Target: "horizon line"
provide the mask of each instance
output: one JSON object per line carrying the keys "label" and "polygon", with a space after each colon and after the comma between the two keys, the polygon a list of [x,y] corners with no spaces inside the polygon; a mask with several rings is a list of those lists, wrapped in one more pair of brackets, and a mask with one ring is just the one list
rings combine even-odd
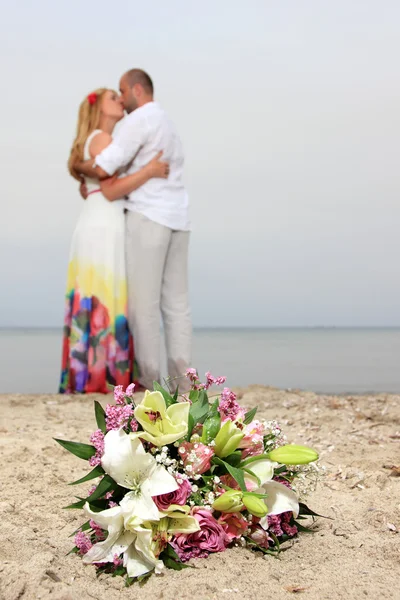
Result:
{"label": "horizon line", "polygon": [[[375,324],[373,325],[223,325],[219,326],[215,325],[201,325],[193,326],[193,330],[263,330],[286,329],[400,329],[400,324],[394,325],[380,325]],[[63,331],[63,326],[18,325],[0,325],[0,331],[31,330],[44,331],[42,330],[53,331]]]}

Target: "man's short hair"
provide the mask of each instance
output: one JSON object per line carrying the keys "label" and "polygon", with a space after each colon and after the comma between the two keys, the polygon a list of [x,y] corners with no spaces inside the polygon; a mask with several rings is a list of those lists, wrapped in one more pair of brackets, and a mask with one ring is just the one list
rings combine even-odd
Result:
{"label": "man's short hair", "polygon": [[140,84],[143,88],[146,93],[153,95],[154,93],[154,88],[153,83],[149,75],[144,71],[140,69],[132,69],[126,72],[125,76],[130,87],[132,87],[136,84]]}

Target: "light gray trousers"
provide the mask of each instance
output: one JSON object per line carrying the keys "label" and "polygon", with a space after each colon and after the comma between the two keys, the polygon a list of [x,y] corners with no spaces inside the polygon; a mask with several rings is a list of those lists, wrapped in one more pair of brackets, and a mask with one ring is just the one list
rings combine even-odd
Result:
{"label": "light gray trousers", "polygon": [[187,389],[187,381],[183,376],[191,361],[191,342],[192,330],[188,290],[188,250],[190,233],[186,231],[176,231],[152,221],[140,213],[127,210],[126,217],[125,247],[128,289],[128,315],[129,325],[134,338],[135,355],[139,368],[141,385],[152,390],[154,381],[160,381],[160,314],[163,321],[166,345],[168,374],[183,392]]}

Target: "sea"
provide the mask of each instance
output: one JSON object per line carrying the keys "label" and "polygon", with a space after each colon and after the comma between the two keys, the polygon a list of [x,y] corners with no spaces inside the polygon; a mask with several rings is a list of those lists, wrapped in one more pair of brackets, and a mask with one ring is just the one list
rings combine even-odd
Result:
{"label": "sea", "polygon": [[[245,386],[259,384],[285,389],[311,390],[319,393],[334,394],[357,394],[387,392],[400,393],[400,328],[258,328],[228,329],[203,328],[194,330],[192,366],[197,368],[201,377],[208,370],[215,376],[226,375],[228,387]],[[0,329],[0,393],[57,393],[60,373],[62,329],[22,329]],[[161,363],[165,366],[165,353]]]}

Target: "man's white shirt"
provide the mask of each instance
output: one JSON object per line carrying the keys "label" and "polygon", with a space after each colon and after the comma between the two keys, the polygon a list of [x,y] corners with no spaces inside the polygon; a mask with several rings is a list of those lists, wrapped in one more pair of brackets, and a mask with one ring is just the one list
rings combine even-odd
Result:
{"label": "man's white shirt", "polygon": [[127,115],[121,125],[118,133],[111,144],[104,149],[96,158],[95,164],[111,175],[123,167],[125,175],[134,173],[147,164],[159,151],[164,150],[161,159],[169,162],[170,172],[167,179],[153,178],[131,193],[126,201],[126,208],[141,213],[151,220],[174,230],[181,230],[186,231],[190,229],[188,196],[183,183],[183,174],[184,158],[182,144],[174,125],[157,102],[149,102]]}

